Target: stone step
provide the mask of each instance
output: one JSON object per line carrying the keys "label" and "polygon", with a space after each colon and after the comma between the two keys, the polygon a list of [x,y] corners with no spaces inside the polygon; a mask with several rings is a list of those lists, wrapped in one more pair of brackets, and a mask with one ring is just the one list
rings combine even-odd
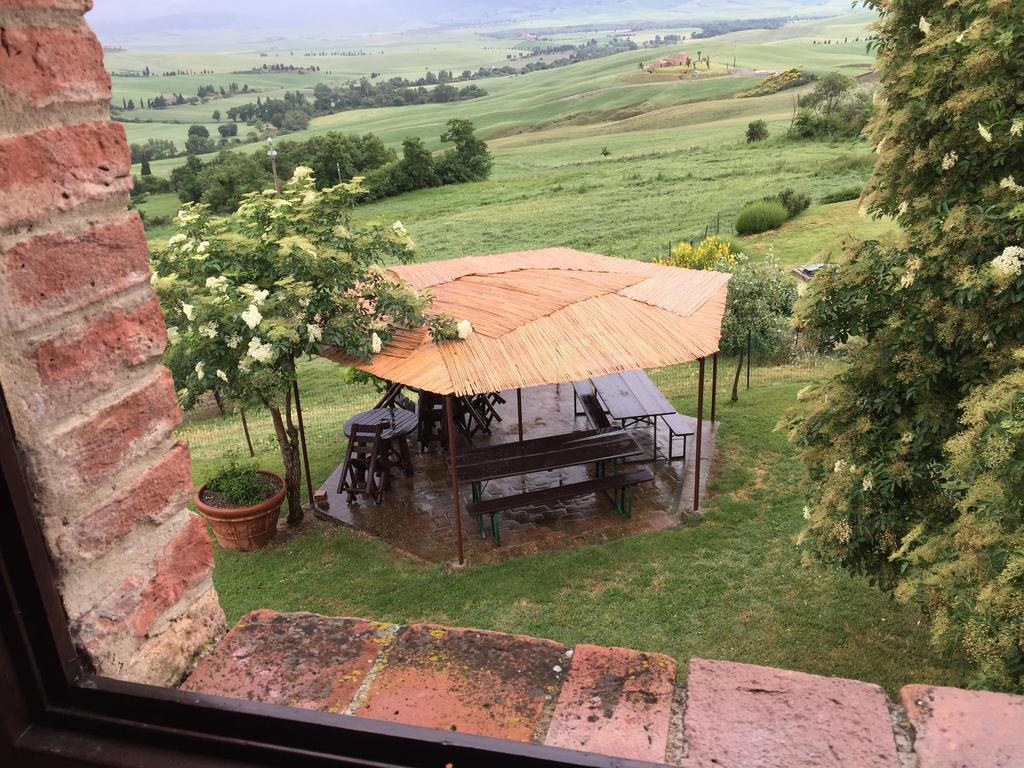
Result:
{"label": "stone step", "polygon": [[691,659],[689,669],[685,733],[688,750],[687,768],[891,768],[900,764],[886,694],[879,686],[852,680],[730,662]]}
{"label": "stone step", "polygon": [[916,750],[921,768],[1017,768],[1024,765],[1024,697],[992,692],[963,690],[954,688],[911,685],[901,689],[901,700],[916,731]]}
{"label": "stone step", "polygon": [[534,741],[546,712],[556,699],[569,664],[568,648],[552,641],[488,631],[427,625],[411,625],[402,628],[381,664],[363,702],[352,711],[356,716],[520,741]]}
{"label": "stone step", "polygon": [[650,654],[622,648],[609,648],[590,645],[576,645],[572,658],[572,666],[558,699],[545,741],[547,745],[608,755],[660,763],[666,760],[676,676],[676,664],[671,658],[660,654]]}

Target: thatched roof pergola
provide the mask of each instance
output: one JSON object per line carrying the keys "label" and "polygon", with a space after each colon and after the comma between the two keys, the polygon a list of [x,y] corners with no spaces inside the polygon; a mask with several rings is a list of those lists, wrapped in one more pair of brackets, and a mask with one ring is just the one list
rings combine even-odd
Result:
{"label": "thatched roof pergola", "polygon": [[[356,367],[386,380],[445,396],[453,502],[460,564],[463,556],[453,398],[586,379],[607,374],[700,361],[696,444],[694,508],[699,499],[705,358],[714,356],[713,378],[717,378],[717,356],[730,274],[690,270],[558,248],[544,249],[397,266],[388,270],[395,280],[432,294],[431,312],[470,321],[475,331],[465,340],[435,343],[425,327],[395,329],[391,341],[369,361],[358,360],[336,348],[326,347],[321,354],[339,363]],[[522,436],[521,396],[519,400],[520,440]],[[711,413],[714,421],[714,386]]]}
{"label": "thatched roof pergola", "polygon": [[471,321],[475,331],[467,340],[435,343],[425,327],[396,330],[392,341],[369,362],[357,360],[333,348],[323,353],[335,361],[357,367],[381,378],[443,395],[469,395],[579,380],[610,373],[665,366],[697,360],[717,352],[730,274],[689,270],[559,248],[548,249],[464,258],[392,267],[390,274],[418,289],[428,289],[433,297],[432,311]]}

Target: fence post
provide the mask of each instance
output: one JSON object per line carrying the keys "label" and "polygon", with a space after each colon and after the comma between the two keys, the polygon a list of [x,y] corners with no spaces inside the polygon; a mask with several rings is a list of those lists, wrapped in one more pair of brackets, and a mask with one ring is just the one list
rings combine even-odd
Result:
{"label": "fence post", "polygon": [[255,453],[252,442],[246,416],[245,409],[240,409],[241,419],[246,440],[249,452],[251,458],[255,457]]}

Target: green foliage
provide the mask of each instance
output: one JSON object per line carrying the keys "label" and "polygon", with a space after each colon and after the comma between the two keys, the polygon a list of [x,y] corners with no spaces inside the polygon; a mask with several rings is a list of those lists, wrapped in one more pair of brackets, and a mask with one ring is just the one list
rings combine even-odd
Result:
{"label": "green foliage", "polygon": [[807,193],[797,191],[791,188],[787,188],[779,194],[775,199],[784,206],[790,218],[794,218],[805,210],[810,206],[811,198]]}
{"label": "green foliage", "polygon": [[247,153],[221,152],[215,161],[205,164],[201,176],[203,189],[200,201],[216,212],[230,212],[237,208],[244,195],[255,190],[266,189],[272,187],[272,178],[259,155]]}
{"label": "green foliage", "polygon": [[729,354],[745,351],[748,337],[755,349],[769,356],[778,355],[789,349],[791,336],[791,317],[798,294],[792,279],[771,254],[763,260],[754,261],[740,254],[732,271],[720,345],[722,352]]}
{"label": "green foliage", "polygon": [[818,107],[825,116],[831,116],[844,98],[855,86],[855,80],[839,72],[831,72],[818,80],[812,92],[801,100],[802,104],[808,107]]}
{"label": "green foliage", "polygon": [[445,132],[440,137],[442,142],[455,145],[441,156],[437,163],[438,174],[443,184],[453,184],[474,181],[481,181],[489,177],[493,164],[493,160],[486,143],[475,135],[473,122],[463,119],[453,119],[448,121]]}
{"label": "green foliage", "polygon": [[275,480],[250,468],[233,461],[227,466],[221,469],[206,482],[206,489],[219,495],[230,505],[238,508],[253,506],[269,499],[281,489],[271,487]]}
{"label": "green foliage", "polygon": [[809,337],[827,346],[860,337],[864,344],[846,371],[826,386],[803,393],[804,407],[791,415],[792,432],[808,468],[807,546],[819,557],[865,575],[929,611],[934,642],[954,645],[975,664],[977,684],[1022,691],[1021,608],[1024,596],[1020,558],[1021,493],[1024,465],[1020,458],[1020,400],[1023,384],[1017,350],[1024,344],[1024,212],[1018,178],[1024,178],[1024,5],[1002,1],[983,4],[928,2],[869,3],[882,13],[878,50],[885,91],[870,130],[879,156],[866,204],[874,214],[896,217],[906,232],[905,245],[863,242],[816,276],[799,310]]}
{"label": "green foliage", "polygon": [[750,201],[741,210],[735,222],[735,231],[740,235],[746,235],[755,234],[778,228],[790,218],[788,210],[776,199]]}
{"label": "green foliage", "polygon": [[172,170],[169,178],[170,184],[182,202],[200,202],[205,186],[205,181],[203,172],[204,164],[198,157],[190,156],[185,164]]}
{"label": "green foliage", "polygon": [[140,175],[143,176],[151,176],[152,172],[150,164],[149,159],[144,157],[141,162]]}
{"label": "green foliage", "polygon": [[238,125],[234,122],[230,122],[218,126],[218,132],[222,138],[228,138],[237,136],[238,132]]}
{"label": "green foliage", "polygon": [[852,187],[824,195],[819,200],[819,204],[829,204],[854,200],[858,199],[862,193],[862,188],[858,187]]}
{"label": "green foliage", "polygon": [[189,127],[187,136],[192,137],[209,138],[209,131],[204,125],[194,124]]}
{"label": "green foliage", "polygon": [[769,135],[767,125],[764,120],[759,119],[749,123],[746,132],[746,139],[747,143],[756,143],[767,139]]}
{"label": "green foliage", "polygon": [[[185,150],[188,155],[196,155],[205,154],[214,150],[215,146],[215,141],[208,136],[203,136],[196,134],[191,134],[187,139],[185,145]],[[194,126],[198,128],[203,126]]]}
{"label": "green foliage", "polygon": [[144,144],[130,144],[130,154],[132,163],[138,163],[146,159],[151,161],[172,158],[178,156],[178,151],[173,141],[165,139],[150,139]]}

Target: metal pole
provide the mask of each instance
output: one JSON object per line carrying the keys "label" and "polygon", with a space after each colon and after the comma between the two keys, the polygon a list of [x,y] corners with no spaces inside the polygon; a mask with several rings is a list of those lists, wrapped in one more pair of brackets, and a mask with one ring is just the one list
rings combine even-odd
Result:
{"label": "metal pole", "polygon": [[524,438],[523,429],[522,402],[522,392],[521,388],[517,388],[517,402],[518,424],[518,433],[519,441],[522,442]]}
{"label": "metal pole", "polygon": [[280,193],[281,189],[277,173],[276,163],[277,151],[274,149],[272,137],[268,136],[267,141],[268,148],[267,155],[271,159],[272,172],[274,183],[275,191]]}
{"label": "metal pole", "polygon": [[250,454],[250,458],[254,458],[255,454],[248,426],[246,414],[244,409],[240,409],[241,419],[248,448]]}
{"label": "metal pole", "polygon": [[693,511],[698,512],[700,504],[700,488],[703,418],[705,379],[705,364],[706,358],[701,358],[699,362],[699,383],[697,413],[697,423],[695,441],[694,492]]}
{"label": "metal pole", "polygon": [[451,481],[453,501],[453,510],[455,518],[459,566],[464,564],[464,557],[458,476],[456,452],[455,420],[454,415],[454,397],[450,395],[445,395],[445,405],[448,439],[449,459],[451,471]]}
{"label": "metal pole", "polygon": [[298,383],[296,379],[293,383],[300,440],[305,471],[309,503],[313,504],[314,494],[312,483],[306,438]]}
{"label": "metal pole", "polygon": [[748,330],[747,349],[747,356],[746,385],[746,389],[749,390],[750,388],[751,351],[752,347],[752,339],[751,332]]}
{"label": "metal pole", "polygon": [[711,404],[711,421],[713,424],[716,420],[717,386],[718,366],[718,352],[714,352],[712,359],[712,381]]}

